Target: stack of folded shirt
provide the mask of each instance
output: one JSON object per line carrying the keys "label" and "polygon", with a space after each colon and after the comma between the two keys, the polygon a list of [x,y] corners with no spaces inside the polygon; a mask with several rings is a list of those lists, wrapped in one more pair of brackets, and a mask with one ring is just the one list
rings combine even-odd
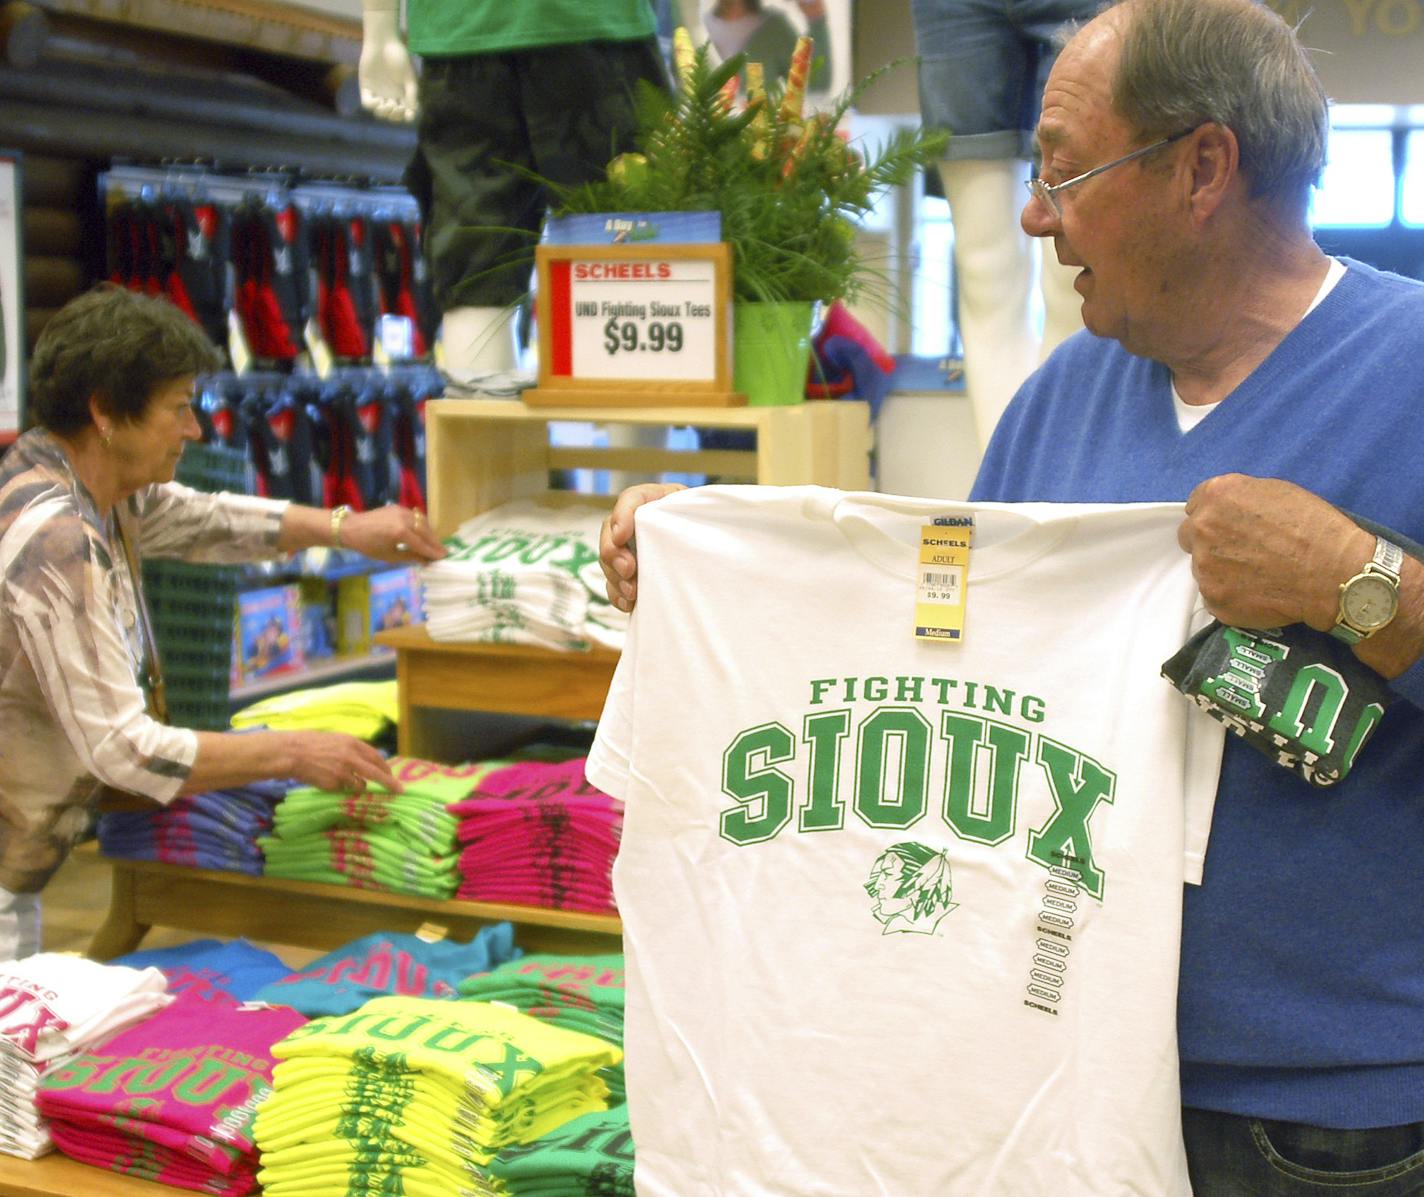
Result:
{"label": "stack of folded shirt", "polygon": [[139,968],[152,967],[159,969],[167,979],[167,991],[174,996],[190,992],[206,995],[216,991],[241,1001],[251,1000],[265,986],[290,975],[292,970],[275,955],[242,939],[226,943],[213,938],[167,948],[139,951],[117,958],[113,963]]}
{"label": "stack of folded shirt", "polygon": [[36,1107],[36,1093],[43,1078],[97,1041],[155,1013],[173,999],[166,993],[164,975],[154,968],[139,969],[101,964],[75,956],[43,952],[17,961],[0,962],[0,1151],[33,1160],[51,1149],[51,1136]]}
{"label": "stack of folded shirt", "polygon": [[268,875],[379,889],[445,899],[452,897],[459,882],[455,851],[457,820],[446,811],[447,805],[469,794],[489,765],[446,766],[410,758],[392,758],[388,764],[405,789],[398,795],[374,784],[359,794],[329,792],[306,786],[291,790],[276,811],[271,834],[259,839]]}
{"label": "stack of folded shirt", "polygon": [[247,1006],[224,994],[189,992],[147,1020],[57,1067],[40,1081],[38,1107],[49,1120],[55,1144],[64,1154],[98,1167],[183,1188],[231,1197],[252,1192],[256,1185],[257,1158],[252,1133],[256,1109],[271,1091],[272,1047],[307,1021],[293,1010]]}
{"label": "stack of folded shirt", "polygon": [[520,904],[604,914],[615,910],[610,873],[620,840],[624,804],[590,785],[584,778],[584,758],[555,763],[530,761],[502,766],[483,776],[471,796],[448,807],[461,820],[457,837],[464,846],[459,858],[460,881],[456,897],[476,901]]}
{"label": "stack of folded shirt", "polygon": [[427,627],[432,640],[528,644],[560,649],[586,650],[592,642],[620,650],[626,637],[627,615],[609,603],[598,559],[598,538],[605,511],[594,506],[547,506],[531,500],[515,500],[468,520],[444,541],[448,556],[422,569]]}
{"label": "stack of folded shirt", "polygon": [[309,1017],[348,1013],[379,996],[396,996],[453,999],[458,996],[457,984],[472,972],[481,973],[514,959],[513,926],[506,922],[484,927],[468,945],[452,941],[429,942],[413,934],[375,933],[356,940],[260,990],[254,999],[269,1004],[290,1006]]}
{"label": "stack of folded shirt", "polygon": [[161,861],[189,866],[261,875],[263,859],[255,841],[272,826],[274,804],[281,800],[290,783],[269,781],[179,798],[166,806],[155,810],[110,812],[100,817],[98,835],[101,851],[111,857]]}
{"label": "stack of folded shirt", "polygon": [[503,1149],[487,1171],[503,1185],[508,1197],[634,1197],[634,1150],[626,1106],[619,1106],[606,1111],[593,1113],[571,1121],[532,1143]]}
{"label": "stack of folded shirt", "polygon": [[367,741],[375,740],[398,721],[399,706],[396,680],[369,682],[348,682],[303,689],[263,699],[240,710],[232,716],[231,723],[235,729],[262,727],[283,730],[325,730],[345,732]]}
{"label": "stack of folded shirt", "polygon": [[[460,981],[457,987],[460,996],[472,1000],[507,1004],[532,1017],[572,1031],[595,1036],[621,1048],[623,1043],[625,992],[623,953],[591,956],[526,955]],[[622,1065],[606,1070],[603,1076],[610,1089],[610,1103],[619,1105],[626,1099]]]}
{"label": "stack of folded shirt", "polygon": [[430,1195],[501,1193],[485,1171],[497,1152],[510,1144],[530,1142],[575,1118],[606,1107],[606,1088],[596,1072],[620,1059],[620,1050],[596,1039],[552,1027],[503,1007],[482,1003],[388,997],[371,1000],[356,1013],[313,1020],[273,1049],[280,1062],[274,1073],[274,1092],[258,1113],[255,1129],[263,1166],[259,1175],[265,1197],[306,1197],[310,1194],[342,1193]]}

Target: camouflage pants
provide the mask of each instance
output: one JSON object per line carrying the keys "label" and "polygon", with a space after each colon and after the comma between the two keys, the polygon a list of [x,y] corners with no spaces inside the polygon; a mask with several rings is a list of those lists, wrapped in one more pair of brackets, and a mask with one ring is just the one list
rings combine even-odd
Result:
{"label": "camouflage pants", "polygon": [[635,85],[640,78],[666,87],[666,74],[655,38],[628,42],[590,42],[507,53],[424,59],[420,84],[417,150],[406,172],[406,183],[420,204],[435,301],[442,312],[459,306],[503,306],[518,301],[529,289],[534,244],[548,198],[544,188],[512,169],[519,166],[559,184],[575,185],[599,177],[610,158],[633,147]]}

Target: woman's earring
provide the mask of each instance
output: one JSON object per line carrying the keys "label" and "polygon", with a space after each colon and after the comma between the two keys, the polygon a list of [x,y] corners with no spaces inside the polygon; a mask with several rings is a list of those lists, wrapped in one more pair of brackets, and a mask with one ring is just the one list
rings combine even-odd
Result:
{"label": "woman's earring", "polygon": [[111,449],[111,431],[108,429],[101,429],[100,434],[101,443],[106,450]]}

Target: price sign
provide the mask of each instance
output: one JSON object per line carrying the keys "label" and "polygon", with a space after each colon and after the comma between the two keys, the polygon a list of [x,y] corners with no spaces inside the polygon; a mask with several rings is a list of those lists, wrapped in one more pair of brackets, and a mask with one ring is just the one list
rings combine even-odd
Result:
{"label": "price sign", "polygon": [[566,284],[570,298],[569,336],[554,343],[554,370],[584,379],[654,378],[711,381],[716,375],[714,321],[716,278],[712,262],[704,258],[637,261],[571,261],[557,264],[550,274],[556,288]]}
{"label": "price sign", "polygon": [[731,405],[745,400],[731,391],[728,325],[730,312],[729,249],[724,243],[676,245],[540,246],[537,252],[539,278],[540,386],[523,394],[527,404],[674,405]]}

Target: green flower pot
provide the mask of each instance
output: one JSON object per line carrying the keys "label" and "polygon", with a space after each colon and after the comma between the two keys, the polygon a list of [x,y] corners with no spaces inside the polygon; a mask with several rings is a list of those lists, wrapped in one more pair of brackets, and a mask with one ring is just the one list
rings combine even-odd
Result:
{"label": "green flower pot", "polygon": [[810,351],[810,337],[814,303],[807,302],[735,303],[733,325],[733,358],[734,390],[746,394],[750,406],[789,405],[803,403]]}

